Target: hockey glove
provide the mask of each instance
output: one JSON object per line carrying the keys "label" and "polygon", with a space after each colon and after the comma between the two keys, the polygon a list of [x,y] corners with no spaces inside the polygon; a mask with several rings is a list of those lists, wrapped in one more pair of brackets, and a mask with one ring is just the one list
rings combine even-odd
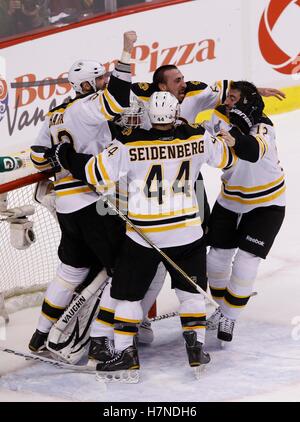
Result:
{"label": "hockey glove", "polygon": [[230,123],[238,127],[245,135],[249,134],[251,128],[254,124],[258,123],[262,115],[264,107],[263,101],[261,97],[258,92],[254,92],[240,99],[230,111],[229,115]]}
{"label": "hockey glove", "polygon": [[60,172],[64,166],[65,157],[68,150],[73,147],[68,143],[61,143],[50,148],[43,146],[32,146],[31,149],[34,155],[41,158],[45,159],[45,164],[47,164],[51,167],[54,172]]}

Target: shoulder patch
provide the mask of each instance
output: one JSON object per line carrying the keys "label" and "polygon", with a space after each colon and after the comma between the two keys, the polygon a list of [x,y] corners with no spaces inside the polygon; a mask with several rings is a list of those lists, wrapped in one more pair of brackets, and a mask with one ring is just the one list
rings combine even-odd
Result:
{"label": "shoulder patch", "polygon": [[130,136],[132,133],[133,129],[131,128],[126,128],[121,131],[122,135],[126,136]]}
{"label": "shoulder patch", "polygon": [[146,83],[138,83],[139,88],[144,91],[147,91],[149,88],[149,84],[145,82]]}
{"label": "shoulder patch", "polygon": [[197,91],[201,91],[206,89],[208,85],[203,82],[199,81],[188,81],[187,84],[186,89],[186,93]]}
{"label": "shoulder patch", "polygon": [[201,127],[201,124],[199,123],[190,123],[189,121],[188,125],[193,128],[197,129],[197,128]]}

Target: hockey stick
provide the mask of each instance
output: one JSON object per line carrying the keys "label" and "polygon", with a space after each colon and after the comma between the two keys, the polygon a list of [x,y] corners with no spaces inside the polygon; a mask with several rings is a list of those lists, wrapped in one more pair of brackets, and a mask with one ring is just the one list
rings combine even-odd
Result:
{"label": "hockey stick", "polygon": [[112,203],[109,199],[104,197],[103,195],[99,194],[102,201],[120,217],[124,221],[149,245],[164,258],[165,262],[166,261],[178,272],[179,272],[184,279],[197,290],[197,292],[203,295],[211,304],[217,308],[219,306],[216,301],[215,301],[199,286],[193,281],[191,277],[187,275],[185,271],[181,268],[164,252],[146,236],[144,232],[132,223],[130,219]]}
{"label": "hockey stick", "polygon": [[95,368],[90,367],[85,365],[79,366],[81,365],[74,365],[66,363],[49,358],[44,357],[39,355],[35,355],[31,353],[23,352],[13,349],[6,348],[0,347],[0,351],[11,354],[27,359],[38,362],[45,363],[54,367],[78,372],[89,373],[95,374]]}

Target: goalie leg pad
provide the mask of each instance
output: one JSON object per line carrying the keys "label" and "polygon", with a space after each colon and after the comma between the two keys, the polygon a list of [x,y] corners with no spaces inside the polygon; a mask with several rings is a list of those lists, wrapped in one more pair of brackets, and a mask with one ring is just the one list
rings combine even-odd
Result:
{"label": "goalie leg pad", "polygon": [[77,363],[84,355],[89,341],[90,331],[90,326],[96,315],[101,295],[108,279],[106,271],[102,270],[97,276],[90,285],[85,288],[80,294],[76,296],[60,318],[52,327],[48,337],[47,348],[53,353],[61,359],[71,363]]}

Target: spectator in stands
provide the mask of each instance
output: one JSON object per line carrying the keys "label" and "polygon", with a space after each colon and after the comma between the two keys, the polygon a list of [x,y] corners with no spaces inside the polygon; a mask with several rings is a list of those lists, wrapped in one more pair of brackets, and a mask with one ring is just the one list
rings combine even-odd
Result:
{"label": "spectator in stands", "polygon": [[60,14],[60,13],[64,13],[73,17],[77,17],[85,12],[93,12],[93,8],[94,0],[50,0],[50,10],[51,16],[56,16]]}
{"label": "spectator in stands", "polygon": [[7,2],[8,8],[8,14],[10,21],[11,28],[10,35],[25,33],[30,31],[34,29],[40,28],[48,24],[48,0],[10,0]]}
{"label": "spectator in stands", "polygon": [[0,0],[0,37],[10,36],[11,32],[11,20],[9,14],[8,16],[8,12],[9,0]]}

